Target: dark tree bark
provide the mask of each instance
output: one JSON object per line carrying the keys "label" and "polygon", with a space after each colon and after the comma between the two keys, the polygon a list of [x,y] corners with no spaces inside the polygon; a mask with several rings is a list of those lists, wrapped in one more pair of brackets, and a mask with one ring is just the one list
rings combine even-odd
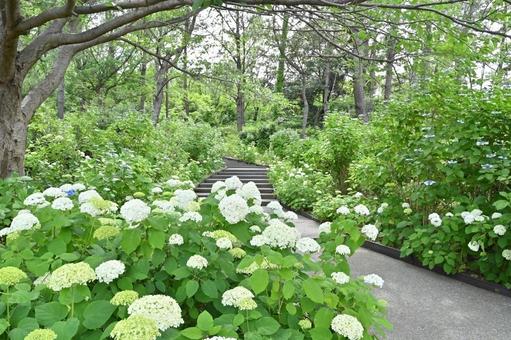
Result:
{"label": "dark tree bark", "polygon": [[146,93],[145,91],[146,75],[147,69],[147,65],[145,62],[140,64],[140,78],[142,93],[140,97],[140,101],[138,107],[138,111],[143,112],[141,113],[145,112]]}
{"label": "dark tree bark", "polygon": [[237,131],[240,132],[242,131],[245,124],[245,96],[244,92],[245,80],[245,43],[242,38],[242,15],[239,11],[235,13],[235,26],[236,24],[234,35],[235,44],[236,48],[234,57],[238,74],[238,79],[236,85],[236,111]]}
{"label": "dark tree bark", "polygon": [[281,93],[283,92],[285,83],[285,68],[286,54],[287,40],[289,28],[289,16],[286,12],[283,17],[282,29],[280,37],[277,42],[278,46],[279,54],[278,65],[276,77],[275,91]]}
{"label": "dark tree bark", "polygon": [[64,118],[65,110],[65,81],[63,78],[57,90],[57,94],[56,98],[57,104],[57,116],[60,120]]}
{"label": "dark tree bark", "polygon": [[301,85],[302,85],[301,92],[303,104],[303,109],[302,128],[301,137],[304,138],[306,137],[306,130],[308,121],[309,111],[309,105],[307,97],[307,88],[306,77],[302,74]]}
{"label": "dark tree bark", "polygon": [[388,101],[390,98],[392,93],[394,60],[396,52],[396,39],[391,36],[387,36],[387,51],[386,56],[387,62],[385,65],[385,73],[384,96],[384,101]]}

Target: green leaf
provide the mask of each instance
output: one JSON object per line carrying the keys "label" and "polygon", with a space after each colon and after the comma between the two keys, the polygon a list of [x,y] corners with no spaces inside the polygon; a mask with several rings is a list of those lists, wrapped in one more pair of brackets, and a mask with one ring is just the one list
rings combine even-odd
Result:
{"label": "green leaf", "polygon": [[332,339],[332,334],[330,330],[329,329],[321,328],[312,328],[314,329],[310,330],[310,334],[313,340],[328,340]]}
{"label": "green leaf", "polygon": [[307,297],[314,302],[319,303],[321,303],[320,304],[324,302],[324,297],[323,292],[319,284],[313,279],[309,278],[303,282],[303,288]]}
{"label": "green leaf", "polygon": [[290,315],[295,315],[297,311],[297,310],[294,304],[292,303],[287,303],[286,305],[286,309]]}
{"label": "green leaf", "polygon": [[214,325],[214,323],[213,318],[209,312],[205,311],[204,311],[198,316],[197,321],[197,327],[203,331],[209,331]]}
{"label": "green leaf", "polygon": [[199,283],[197,281],[193,280],[189,280],[186,284],[186,293],[188,297],[192,297],[197,291],[199,287]]}
{"label": "green leaf", "polygon": [[109,301],[105,300],[99,300],[89,303],[82,314],[84,319],[83,324],[86,328],[93,330],[99,328],[105,324],[113,313],[115,311],[116,307],[112,305]]}
{"label": "green leaf", "polygon": [[5,332],[9,325],[9,323],[6,319],[2,318],[1,320],[0,318],[0,334],[3,334]]}
{"label": "green leaf", "polygon": [[263,269],[258,269],[253,273],[249,279],[250,285],[255,294],[259,294],[265,290],[269,282],[269,276],[267,271]]}
{"label": "green leaf", "polygon": [[294,284],[293,282],[289,280],[290,281],[286,281],[283,286],[283,295],[286,300],[290,299],[294,294],[295,290]]}
{"label": "green leaf", "polygon": [[191,327],[185,329],[180,332],[182,336],[183,336],[189,339],[202,339],[202,332],[199,328],[195,327]]}
{"label": "green leaf", "polygon": [[128,230],[123,230],[122,234],[121,247],[127,254],[130,254],[137,249],[140,244],[141,240],[141,231],[138,229],[126,229]]}
{"label": "green leaf", "polygon": [[323,307],[315,314],[314,319],[314,324],[316,328],[322,328],[329,329],[331,324],[331,320],[332,320],[334,316],[334,312],[330,309],[325,307]]}
{"label": "green leaf", "polygon": [[506,200],[499,200],[493,203],[493,204],[497,210],[501,210],[509,206],[510,202]]}
{"label": "green leaf", "polygon": [[207,296],[214,299],[218,298],[218,291],[215,282],[211,280],[207,280],[207,281],[202,282],[201,287],[202,292]]}
{"label": "green leaf", "polygon": [[162,231],[158,230],[149,230],[148,237],[149,244],[154,248],[157,249],[163,249],[164,246],[166,241],[166,233]]}
{"label": "green leaf", "polygon": [[64,319],[68,313],[68,307],[57,302],[50,302],[45,304],[39,305],[35,307],[35,316],[38,323],[44,326],[50,326],[56,322]]}
{"label": "green leaf", "polygon": [[245,320],[245,318],[243,314],[237,314],[233,319],[232,324],[237,327],[238,326],[240,326]]}
{"label": "green leaf", "polygon": [[57,238],[49,242],[47,247],[49,251],[56,255],[59,255],[65,253],[67,248],[66,243],[62,240]]}
{"label": "green leaf", "polygon": [[257,332],[258,333],[262,335],[271,335],[275,333],[279,330],[280,326],[279,322],[274,319],[275,318],[269,317],[263,317],[255,322],[256,326]]}
{"label": "green leaf", "polygon": [[78,319],[76,318],[72,318],[70,319],[65,321],[61,321],[57,322],[51,326],[51,329],[55,331],[55,332],[58,336],[58,340],[68,340],[73,339],[78,330],[79,325],[80,323]]}

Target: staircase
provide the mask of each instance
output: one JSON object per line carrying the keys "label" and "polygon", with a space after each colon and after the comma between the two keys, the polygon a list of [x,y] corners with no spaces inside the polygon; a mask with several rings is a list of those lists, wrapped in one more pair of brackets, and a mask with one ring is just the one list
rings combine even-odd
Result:
{"label": "staircase", "polygon": [[226,167],[222,170],[213,174],[198,185],[195,189],[195,191],[199,197],[206,197],[210,194],[213,183],[217,181],[223,181],[229,177],[236,176],[244,183],[252,181],[256,184],[261,194],[262,204],[264,206],[272,200],[276,200],[272,186],[269,181],[267,175],[268,169],[267,167],[250,164],[240,161],[228,158],[224,158],[224,162]]}

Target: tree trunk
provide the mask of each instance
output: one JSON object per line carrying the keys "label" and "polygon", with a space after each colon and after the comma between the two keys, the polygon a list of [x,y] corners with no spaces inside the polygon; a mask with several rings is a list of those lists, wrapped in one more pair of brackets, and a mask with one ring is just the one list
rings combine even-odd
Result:
{"label": "tree trunk", "polygon": [[306,81],[305,77],[302,77],[302,90],[303,110],[303,115],[302,128],[301,137],[304,138],[306,137],[306,130],[308,121],[309,109],[309,105],[307,97],[306,85]]}
{"label": "tree trunk", "polygon": [[331,75],[331,71],[330,64],[328,61],[325,66],[324,75],[323,97],[322,110],[322,114],[320,118],[319,116],[318,123],[319,123],[323,120],[322,118],[328,113],[329,109],[329,103],[331,88],[330,81]]}
{"label": "tree trunk", "polygon": [[142,93],[141,94],[140,101],[138,107],[138,111],[143,112],[145,112],[145,103],[146,99],[145,84],[146,80],[147,64],[143,62],[140,66],[141,88]]}
{"label": "tree trunk", "polygon": [[17,173],[24,176],[24,159],[26,144],[28,124],[26,117],[21,110],[21,83],[10,82],[10,84],[0,83],[0,175],[1,178],[5,178],[13,173]]}
{"label": "tree trunk", "polygon": [[289,15],[286,13],[283,18],[282,31],[280,41],[278,41],[279,57],[277,72],[276,77],[275,91],[281,93],[282,93],[284,89],[285,77],[285,72],[286,50],[287,40],[289,28]]}
{"label": "tree trunk", "polygon": [[393,64],[395,55],[396,43],[396,39],[390,35],[388,38],[388,43],[387,52],[386,56],[387,62],[385,66],[385,74],[384,97],[384,101],[389,101],[392,91]]}
{"label": "tree trunk", "polygon": [[153,106],[152,121],[154,126],[156,126],[160,120],[160,116],[164,95],[165,86],[167,83],[167,74],[169,67],[167,63],[163,65],[159,65],[157,64],[158,68],[155,76],[156,84],[156,91],[155,95],[153,99]]}
{"label": "tree trunk", "polygon": [[58,88],[56,102],[57,100],[57,116],[60,120],[64,118],[65,110],[65,81],[63,78]]}
{"label": "tree trunk", "polygon": [[363,70],[362,61],[356,58],[355,72],[353,76],[353,89],[355,109],[356,115],[362,119],[367,122],[369,119],[366,109],[366,105],[364,87]]}
{"label": "tree trunk", "polygon": [[169,93],[169,85],[167,82],[167,85],[165,87],[165,118],[168,120],[170,117],[170,110]]}
{"label": "tree trunk", "polygon": [[240,81],[237,85],[236,107],[237,119],[237,131],[240,132],[242,131],[245,124],[245,101],[243,89],[243,86],[241,82],[243,80],[240,80]]}

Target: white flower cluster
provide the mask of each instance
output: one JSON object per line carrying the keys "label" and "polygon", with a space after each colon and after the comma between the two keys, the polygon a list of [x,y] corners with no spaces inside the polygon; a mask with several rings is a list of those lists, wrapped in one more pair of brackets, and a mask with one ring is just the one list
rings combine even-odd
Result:
{"label": "white flower cluster", "polygon": [[54,291],[60,291],[65,288],[69,288],[75,285],[85,285],[89,282],[96,280],[96,275],[94,271],[90,266],[90,265],[84,262],[80,262],[78,263],[69,263],[62,266],[56,269],[47,279],[47,286]]}
{"label": "white flower cluster", "polygon": [[172,178],[167,181],[166,180],[166,185],[169,187],[173,188],[174,187],[180,186],[183,182],[178,179],[174,178]]}
{"label": "white flower cluster", "polygon": [[479,251],[480,246],[479,242],[475,241],[470,241],[468,244],[468,248],[473,251],[475,252]]}
{"label": "white flower cluster", "polygon": [[193,202],[197,197],[196,193],[192,190],[185,190],[179,189],[174,192],[174,194],[173,201],[177,207],[181,208],[182,209],[187,209],[191,202]]}
{"label": "white flower cluster", "polygon": [[67,197],[58,197],[52,202],[51,207],[54,209],[64,211],[71,210],[74,206],[73,201]]}
{"label": "white flower cluster", "polygon": [[135,223],[139,223],[145,219],[150,215],[151,209],[146,203],[139,199],[133,199],[124,203],[120,210],[121,215],[130,225]]}
{"label": "white flower cluster", "polygon": [[225,186],[227,190],[236,190],[242,188],[243,184],[240,179],[237,176],[233,176],[228,178],[225,180]]}
{"label": "white flower cluster", "polygon": [[475,209],[470,212],[466,211],[465,211],[461,213],[461,217],[463,218],[465,224],[471,224],[475,222],[480,222],[484,221],[484,216],[482,215],[482,211],[478,209]]}
{"label": "white flower cluster", "polygon": [[92,200],[93,199],[102,199],[102,198],[97,191],[91,189],[91,190],[84,191],[79,194],[78,199],[78,200],[80,204],[86,203]]}
{"label": "white flower cluster", "polygon": [[300,238],[296,243],[296,248],[299,252],[304,253],[315,253],[320,251],[321,247],[319,243],[312,238],[308,237],[303,237],[305,238]]}
{"label": "white flower cluster", "polygon": [[346,255],[350,255],[351,253],[351,251],[349,247],[345,245],[338,245],[336,248],[336,253],[344,256]]}
{"label": "white flower cluster", "polygon": [[288,211],[284,213],[282,217],[287,220],[292,221],[292,220],[296,220],[298,219],[298,215],[295,213],[291,211]]}
{"label": "white flower cluster", "polygon": [[389,204],[388,206],[388,203],[384,202],[384,204],[383,202],[377,210],[378,215],[379,214],[382,214],[387,207],[388,209]]}
{"label": "white flower cluster", "polygon": [[229,224],[235,224],[243,220],[250,211],[248,206],[245,200],[241,196],[237,194],[233,194],[222,199],[219,204],[219,209],[222,215],[226,220]]}
{"label": "white flower cluster", "polygon": [[259,233],[261,232],[261,228],[257,225],[253,225],[248,229],[252,232],[255,233]]}
{"label": "white flower cluster", "polygon": [[67,195],[64,191],[59,188],[51,187],[50,187],[43,191],[43,195],[45,196],[54,198],[67,196]]}
{"label": "white flower cluster", "polygon": [[229,337],[218,336],[215,336],[211,337],[205,338],[205,340],[236,340],[235,338]]}
{"label": "white flower cluster", "polygon": [[368,216],[370,215],[370,211],[369,210],[366,206],[362,204],[359,204],[354,207],[355,214],[356,213],[362,216]]}
{"label": "white flower cluster", "polygon": [[379,275],[375,274],[368,274],[370,275],[366,275],[363,277],[364,283],[368,284],[381,288],[383,287],[384,281]]}
{"label": "white flower cluster", "polygon": [[350,214],[350,209],[346,206],[344,205],[340,207],[336,210],[337,213],[342,215],[346,215]]}
{"label": "white flower cluster", "polygon": [[362,325],[357,318],[350,315],[345,314],[341,314],[334,317],[331,322],[331,327],[334,332],[340,335],[345,337],[350,340],[357,340],[362,339],[364,330]]}
{"label": "white flower cluster", "polygon": [[45,198],[45,197],[42,193],[36,192],[26,197],[23,203],[24,205],[29,206],[37,206],[39,207],[46,206],[48,203]]}
{"label": "white flower cluster", "polygon": [[442,222],[442,220],[438,213],[432,213],[430,215],[429,213],[428,219],[433,226],[437,227],[441,226]]}
{"label": "white flower cluster", "polygon": [[97,278],[99,282],[103,282],[108,284],[112,282],[112,281],[116,279],[125,272],[125,267],[124,263],[118,260],[110,260],[103,263],[96,267],[95,271]]}
{"label": "white flower cluster", "polygon": [[377,237],[379,232],[377,228],[372,224],[367,224],[362,227],[361,232],[369,239],[373,241],[376,240]]}
{"label": "white flower cluster", "polygon": [[269,202],[266,206],[267,208],[271,209],[272,213],[276,214],[279,217],[283,217],[284,215],[284,211],[282,206],[279,202],[274,200],[274,201]]}
{"label": "white flower cluster", "polygon": [[257,306],[253,300],[254,295],[251,291],[244,287],[239,286],[232,289],[225,291],[222,296],[222,305],[227,306],[232,306],[244,310],[254,309]]}
{"label": "white flower cluster", "polygon": [[156,200],[152,202],[152,205],[163,212],[166,213],[174,212],[175,210],[175,208],[173,202],[166,200]]}
{"label": "white flower cluster", "polygon": [[502,217],[502,214],[498,212],[494,212],[491,216],[491,218],[495,220],[496,219],[498,219]]}
{"label": "white flower cluster", "polygon": [[500,236],[502,236],[506,233],[507,229],[504,225],[502,225],[498,224],[500,225],[495,225],[493,229],[494,233]]}
{"label": "white flower cluster", "polygon": [[511,249],[506,249],[502,251],[502,257],[507,260],[510,261],[511,261]]}
{"label": "white flower cluster", "polygon": [[238,194],[246,200],[248,201],[248,200],[252,199],[257,203],[255,204],[260,204],[261,200],[261,194],[257,186],[254,182],[250,181],[242,186],[241,188],[237,189],[236,193]]}
{"label": "white flower cluster", "polygon": [[219,191],[220,189],[225,188],[225,183],[222,181],[215,181],[217,182],[213,183],[211,190],[211,193],[215,193]]}
{"label": "white flower cluster", "polygon": [[278,248],[282,249],[294,247],[297,241],[300,237],[299,231],[295,228],[289,226],[283,222],[277,219],[273,219],[269,221],[269,226],[265,229],[263,231],[261,235],[257,235],[252,238],[251,243],[253,246],[252,240],[256,243],[263,243],[260,245],[267,245],[274,248]]}
{"label": "white flower cluster", "polygon": [[151,193],[154,194],[159,194],[163,192],[163,189],[160,187],[155,187],[151,189]]}
{"label": "white flower cluster", "polygon": [[168,241],[169,245],[181,245],[185,242],[184,241],[183,237],[179,234],[176,233],[171,235],[170,236]]}
{"label": "white flower cluster", "polygon": [[29,230],[33,228],[37,228],[41,225],[37,217],[33,215],[30,211],[26,210],[20,210],[17,215],[13,219],[9,227],[0,230],[0,236],[4,236],[8,235],[12,233],[19,232],[25,230]]}
{"label": "white flower cluster", "polygon": [[320,224],[318,228],[319,234],[323,233],[330,234],[331,232],[331,222],[325,222],[321,224]]}
{"label": "white flower cluster", "polygon": [[128,308],[129,315],[138,315],[146,317],[155,321],[161,331],[164,331],[171,327],[176,328],[183,324],[182,313],[181,309],[177,302],[171,297],[164,295],[147,295],[135,300]]}
{"label": "white flower cluster", "polygon": [[234,246],[233,245],[231,241],[228,237],[221,237],[216,240],[216,246],[221,249],[230,249]]}
{"label": "white flower cluster", "polygon": [[186,264],[187,267],[200,270],[207,267],[208,266],[208,262],[207,259],[200,255],[192,255],[188,260]]}
{"label": "white flower cluster", "polygon": [[331,274],[331,278],[338,284],[342,285],[347,283],[350,281],[350,277],[346,274],[343,272],[334,272]]}
{"label": "white flower cluster", "polygon": [[188,211],[190,212],[185,212],[180,218],[179,220],[180,222],[193,221],[197,223],[201,222],[202,220],[202,216],[200,213],[193,211]]}

